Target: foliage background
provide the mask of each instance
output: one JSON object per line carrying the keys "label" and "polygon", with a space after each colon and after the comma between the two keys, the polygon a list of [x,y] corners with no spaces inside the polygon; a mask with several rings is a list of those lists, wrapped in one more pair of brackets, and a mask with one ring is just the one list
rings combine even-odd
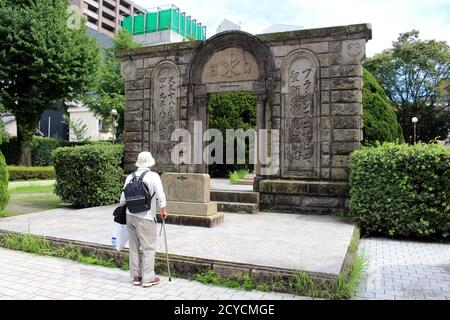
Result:
{"label": "foliage background", "polygon": [[363,74],[363,127],[364,145],[372,145],[377,142],[404,142],[402,130],[397,120],[396,114],[394,109],[386,95],[372,74],[368,70],[364,69]]}
{"label": "foliage background", "polygon": [[[225,140],[226,134],[226,129],[243,129],[244,131],[251,128],[256,129],[256,99],[252,93],[244,92],[233,92],[231,93],[218,93],[209,95],[208,106],[209,128],[212,128],[220,130]],[[248,151],[248,143],[246,149],[246,164],[235,164],[231,165],[223,164],[224,165],[218,164],[209,165],[208,169],[211,177],[227,177],[229,172],[242,169],[247,169],[252,170],[254,166],[249,164]],[[225,145],[226,141],[224,141],[224,151],[225,149]],[[224,153],[224,164],[225,162],[225,151]]]}
{"label": "foliage background", "polygon": [[418,141],[428,142],[438,138],[442,140],[447,136],[447,130],[450,126],[449,90],[448,81],[450,77],[450,48],[446,41],[426,40],[419,39],[419,31],[414,30],[399,35],[397,40],[393,42],[392,48],[387,49],[364,62],[364,66],[375,76],[391,102],[397,110],[397,117],[403,131],[403,135],[407,142],[413,142],[413,125],[411,121],[412,117],[418,117],[417,130]]}
{"label": "foliage background", "polygon": [[36,125],[43,111],[66,99],[73,99],[77,95],[90,90],[93,79],[99,64],[99,50],[95,39],[89,36],[86,30],[85,21],[81,16],[80,24],[73,28],[69,27],[69,18],[73,18],[68,10],[68,0],[11,0],[0,2],[0,100],[6,110],[13,113],[17,121],[18,137],[21,149],[21,157],[20,161],[22,165],[31,165],[30,144],[36,129]]}

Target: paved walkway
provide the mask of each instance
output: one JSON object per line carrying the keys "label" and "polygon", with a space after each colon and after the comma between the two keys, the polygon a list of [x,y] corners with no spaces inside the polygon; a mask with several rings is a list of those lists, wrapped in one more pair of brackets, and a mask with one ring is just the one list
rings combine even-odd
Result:
{"label": "paved walkway", "polygon": [[302,300],[311,298],[279,293],[267,293],[259,291],[246,291],[205,285],[195,281],[190,281],[183,279],[173,278],[170,283],[166,277],[161,277],[162,281],[159,285],[151,288],[145,288],[132,285],[129,280],[129,273],[118,269],[113,269],[97,266],[89,266],[66,260],[50,257],[37,256],[26,253],[0,248],[0,299],[7,299],[46,300],[50,299],[63,300],[79,300],[84,299],[95,300],[99,299],[142,300],[181,300],[185,299],[194,300],[264,300],[268,299],[279,300]]}
{"label": "paved walkway", "polygon": [[361,241],[359,251],[365,254],[368,264],[367,269],[361,283],[356,299],[387,299],[391,300],[410,299],[429,299],[450,300],[450,244],[426,243],[375,238],[369,238]]}
{"label": "paved walkway", "polygon": [[[195,281],[173,278],[171,283],[166,277],[162,277],[162,284],[148,289],[132,286],[129,282],[129,274],[125,271],[96,266],[87,266],[67,260],[38,256],[0,248],[0,299],[170,299],[192,299],[205,300],[218,299],[222,300],[233,299],[251,300],[256,299],[309,299],[305,297],[276,293],[267,293],[256,291],[245,291],[204,285]],[[368,266],[355,299],[397,300],[402,299],[431,299],[450,300],[450,245],[422,243],[372,238],[361,240],[360,251],[364,253],[368,262]]]}
{"label": "paved walkway", "polygon": [[[339,274],[354,229],[353,225],[342,219],[330,216],[312,216],[261,212],[253,215],[225,213],[224,223],[212,228],[175,225],[166,225],[169,253],[186,256],[290,269]],[[115,205],[77,210],[66,208],[56,209],[14,217],[0,219],[0,229],[25,233],[29,231],[33,234],[87,242],[111,245],[111,236],[114,226],[112,215]],[[158,252],[165,252],[164,241],[159,241]]]}

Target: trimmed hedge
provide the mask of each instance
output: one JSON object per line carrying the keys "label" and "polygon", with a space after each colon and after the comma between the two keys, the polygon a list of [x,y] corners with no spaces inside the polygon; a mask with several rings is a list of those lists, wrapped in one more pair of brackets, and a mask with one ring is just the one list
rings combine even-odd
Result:
{"label": "trimmed hedge", "polygon": [[12,166],[8,166],[7,168],[9,172],[10,181],[27,180],[51,180],[55,179],[55,171],[53,166],[39,167]]}
{"label": "trimmed hedge", "polygon": [[97,144],[83,146],[59,148],[53,154],[53,158],[56,174],[56,193],[64,202],[73,204],[78,207],[92,207],[113,204],[119,201],[122,188],[122,179],[123,171],[120,166],[122,161],[123,145]]}
{"label": "trimmed hedge", "polygon": [[34,137],[32,143],[32,166],[47,166],[52,165],[52,152],[56,149],[61,146],[61,140],[56,138]]}
{"label": "trimmed hedge", "polygon": [[5,159],[2,153],[0,151],[0,211],[2,211],[5,207],[9,199],[8,182],[8,178],[9,176],[8,171],[6,165]]}
{"label": "trimmed hedge", "polygon": [[[60,147],[69,147],[100,143],[112,143],[105,141],[107,142],[72,142],[56,138],[40,137],[34,136],[31,144],[32,162],[32,166],[48,166],[53,164],[52,159],[52,155],[53,151]],[[0,151],[4,154],[7,165],[18,165],[20,160],[20,146],[17,137],[12,137],[6,142],[0,145]]]}
{"label": "trimmed hedge", "polygon": [[383,235],[391,237],[411,237],[423,239],[450,239],[450,149],[436,144],[431,145],[419,144],[414,146],[386,143],[378,147],[367,147],[353,152],[350,157],[350,193],[351,197],[350,209],[356,223],[365,233],[375,235]]}

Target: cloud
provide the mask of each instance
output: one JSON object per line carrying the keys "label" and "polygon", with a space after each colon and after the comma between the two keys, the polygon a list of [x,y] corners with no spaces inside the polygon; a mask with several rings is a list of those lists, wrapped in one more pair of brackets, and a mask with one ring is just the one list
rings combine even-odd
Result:
{"label": "cloud", "polygon": [[[420,31],[422,39],[430,39],[445,40],[450,43],[450,2],[446,0],[318,0],[245,0],[224,0],[220,1],[200,0],[190,1],[168,0],[207,26],[207,36],[215,34],[217,27],[224,18],[241,24],[242,30],[256,34],[275,24],[284,24],[299,25],[305,28],[316,28],[359,23],[371,23],[373,30],[373,38],[367,45],[367,55],[370,56],[390,47],[392,42],[397,38],[400,33],[416,29]],[[161,1],[145,0],[135,0],[135,2],[147,8],[162,6]]]}

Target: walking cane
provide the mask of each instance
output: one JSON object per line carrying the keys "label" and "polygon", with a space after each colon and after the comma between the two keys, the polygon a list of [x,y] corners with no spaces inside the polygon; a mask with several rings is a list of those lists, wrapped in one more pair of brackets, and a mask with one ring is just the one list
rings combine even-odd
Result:
{"label": "walking cane", "polygon": [[170,269],[169,258],[167,242],[167,238],[165,226],[165,219],[162,219],[161,217],[162,223],[162,228],[160,232],[160,236],[161,236],[161,232],[163,229],[164,233],[165,245],[166,251],[166,255],[167,265],[169,277],[169,282],[171,282],[171,274]]}

